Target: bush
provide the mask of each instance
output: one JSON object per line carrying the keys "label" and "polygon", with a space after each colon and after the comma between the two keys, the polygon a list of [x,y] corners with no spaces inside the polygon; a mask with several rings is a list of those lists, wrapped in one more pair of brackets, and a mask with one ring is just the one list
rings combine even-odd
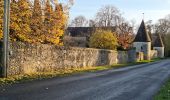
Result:
{"label": "bush", "polygon": [[90,36],[89,46],[93,48],[104,49],[110,49],[115,50],[117,47],[118,46],[117,39],[113,32],[105,30],[98,30],[93,34],[92,34],[91,38]]}

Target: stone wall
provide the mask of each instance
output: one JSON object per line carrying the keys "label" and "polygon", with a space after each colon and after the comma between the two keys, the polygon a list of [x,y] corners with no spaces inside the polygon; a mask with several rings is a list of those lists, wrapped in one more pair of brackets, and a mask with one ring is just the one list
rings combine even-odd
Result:
{"label": "stone wall", "polygon": [[144,60],[144,53],[142,52],[136,52],[136,59],[137,61],[141,61]]}
{"label": "stone wall", "polygon": [[87,47],[88,42],[87,41],[86,37],[74,37],[68,36],[64,36],[64,45],[68,46],[77,47]]}
{"label": "stone wall", "polygon": [[1,39],[0,42],[0,77],[2,77],[2,55],[3,57],[2,52],[2,44],[3,46]]}
{"label": "stone wall", "polygon": [[159,57],[158,56],[158,51],[156,50],[151,50],[151,56],[150,54],[151,58],[152,59]]}
{"label": "stone wall", "polygon": [[19,42],[16,42],[11,44],[9,66],[8,71],[8,75],[27,74],[38,72],[55,71],[61,69],[80,68],[92,66],[110,65],[113,64],[122,63],[135,62],[136,60],[135,50],[126,51],[122,51],[104,50],[100,49],[84,48],[62,47],[58,47],[53,45],[37,44],[27,44]]}
{"label": "stone wall", "polygon": [[160,58],[164,58],[164,49],[165,51],[164,47],[153,47],[153,49],[157,51],[157,56]]}

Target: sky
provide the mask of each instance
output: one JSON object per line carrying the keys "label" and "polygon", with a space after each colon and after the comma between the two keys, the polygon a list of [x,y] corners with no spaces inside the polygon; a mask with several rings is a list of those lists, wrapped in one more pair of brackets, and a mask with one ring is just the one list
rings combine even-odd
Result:
{"label": "sky", "polygon": [[143,14],[141,13],[144,13],[144,19],[145,21],[152,20],[153,23],[156,23],[158,19],[163,18],[167,15],[170,14],[170,0],[75,0],[75,2],[73,6],[71,7],[70,14],[70,20],[77,16],[82,15],[86,17],[88,19],[93,19],[97,12],[100,8],[106,5],[112,5],[116,7],[120,10],[121,15],[126,18],[127,22],[128,21],[134,20],[136,23],[140,23],[143,18]]}

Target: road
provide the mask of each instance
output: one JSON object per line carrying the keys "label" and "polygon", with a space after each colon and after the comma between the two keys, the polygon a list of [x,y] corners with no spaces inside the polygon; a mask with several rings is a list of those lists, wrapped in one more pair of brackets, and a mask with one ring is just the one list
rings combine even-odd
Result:
{"label": "road", "polygon": [[9,86],[1,87],[0,90],[0,100],[152,100],[153,95],[157,92],[164,82],[169,78],[170,74],[170,60],[162,60],[162,61],[146,64],[132,66],[124,68],[117,69],[113,69],[105,71],[86,73],[82,74],[59,78],[55,78],[37,81],[35,81],[24,83],[16,84]]}

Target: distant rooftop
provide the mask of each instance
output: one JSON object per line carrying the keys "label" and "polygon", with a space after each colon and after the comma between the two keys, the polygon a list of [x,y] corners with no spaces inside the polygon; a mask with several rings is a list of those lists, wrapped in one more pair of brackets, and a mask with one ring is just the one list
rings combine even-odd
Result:
{"label": "distant rooftop", "polygon": [[158,35],[154,43],[154,47],[164,47],[164,46],[161,35],[160,34],[156,34]]}

